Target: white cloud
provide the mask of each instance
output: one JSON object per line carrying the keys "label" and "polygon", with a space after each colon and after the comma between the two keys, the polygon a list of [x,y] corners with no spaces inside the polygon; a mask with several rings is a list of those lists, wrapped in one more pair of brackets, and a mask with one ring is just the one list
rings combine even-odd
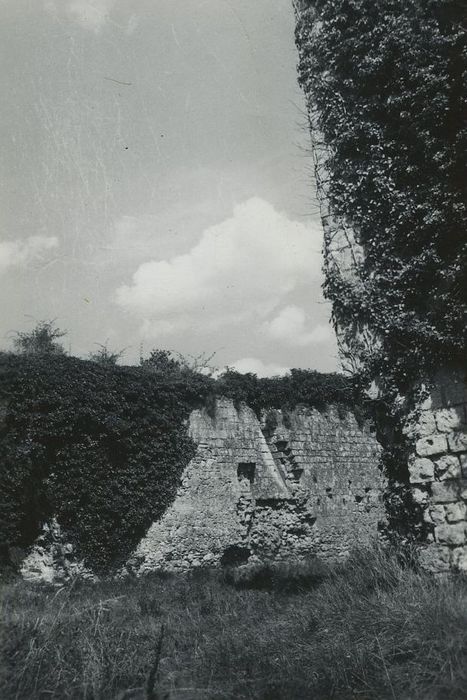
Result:
{"label": "white cloud", "polygon": [[196,328],[211,330],[252,321],[259,326],[298,286],[321,280],[321,230],[319,226],[290,220],[285,214],[276,211],[271,204],[259,198],[253,198],[235,207],[232,217],[205,230],[199,241],[188,253],[165,260],[152,261],[141,264],[133,275],[132,284],[121,286],[116,293],[116,301],[121,307],[143,319],[142,334],[146,337],[154,337]]}
{"label": "white cloud", "polygon": [[83,28],[99,33],[108,20],[111,11],[117,0],[58,0],[50,0],[45,3],[46,9],[58,16],[67,16],[73,20],[77,21]]}
{"label": "white cloud", "polygon": [[247,358],[243,358],[230,365],[230,367],[243,374],[249,373],[253,373],[260,377],[284,376],[290,369],[276,364],[263,362],[261,359],[249,357]]}
{"label": "white cloud", "polygon": [[127,24],[126,33],[129,35],[133,34],[134,32],[138,27],[140,23],[140,19],[137,15],[133,14],[132,14],[129,19]]}
{"label": "white cloud", "polygon": [[32,236],[23,241],[0,241],[0,273],[14,267],[25,267],[32,262],[42,262],[45,258],[45,253],[58,246],[58,240],[56,237]]}
{"label": "white cloud", "polygon": [[269,337],[284,344],[296,347],[300,347],[327,342],[332,338],[332,332],[330,326],[321,324],[317,325],[311,330],[307,330],[307,321],[305,312],[301,307],[290,305],[281,310],[279,314],[271,321],[265,322],[264,328]]}

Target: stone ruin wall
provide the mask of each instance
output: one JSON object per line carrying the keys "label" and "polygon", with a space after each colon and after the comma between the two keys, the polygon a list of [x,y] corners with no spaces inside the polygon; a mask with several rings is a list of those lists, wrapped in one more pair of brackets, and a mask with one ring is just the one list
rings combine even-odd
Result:
{"label": "stone ruin wall", "polygon": [[301,407],[287,414],[277,410],[265,411],[261,422],[247,405],[236,409],[231,400],[219,399],[213,418],[204,410],[194,411],[190,420],[190,432],[198,447],[197,453],[183,474],[177,497],[160,521],[154,523],[128,563],[127,569],[138,574],[158,569],[175,571],[224,564],[239,564],[248,561],[289,560],[312,556],[334,560],[344,558],[352,546],[365,543],[376,537],[379,523],[385,518],[382,497],[384,481],[378,468],[380,448],[368,424],[360,428],[351,412],[341,418],[332,406],[325,414]]}
{"label": "stone ruin wall", "polygon": [[408,418],[406,432],[412,443],[412,451],[409,458],[409,475],[415,501],[423,507],[424,519],[430,529],[427,545],[421,552],[423,563],[428,570],[439,574],[452,569],[467,572],[467,386],[465,380],[465,370],[452,369],[440,371],[435,379],[430,395],[420,407],[420,411]]}

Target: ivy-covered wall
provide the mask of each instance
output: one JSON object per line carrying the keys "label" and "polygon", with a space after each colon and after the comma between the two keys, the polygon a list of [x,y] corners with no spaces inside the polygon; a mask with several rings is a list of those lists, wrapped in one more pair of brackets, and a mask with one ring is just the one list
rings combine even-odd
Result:
{"label": "ivy-covered wall", "polygon": [[[318,192],[325,234],[324,253],[325,293],[333,305],[333,316],[343,357],[362,388],[376,398],[380,435],[389,486],[386,500],[390,525],[402,535],[427,543],[440,541],[427,515],[427,503],[436,497],[437,487],[425,486],[423,499],[414,484],[413,461],[421,457],[417,421],[423,426],[425,402],[444,388],[446,375],[465,388],[467,284],[467,189],[465,175],[467,163],[467,22],[464,2],[453,0],[299,0],[295,1],[299,80],[307,101]],[[438,434],[433,456],[459,463],[458,453]],[[465,419],[459,418],[453,432],[465,435]],[[449,479],[433,466],[433,481]],[[465,532],[465,520],[455,530]],[[465,491],[458,485],[454,489],[459,496]]]}
{"label": "ivy-covered wall", "polygon": [[97,571],[110,569],[125,559],[146,531],[153,520],[159,518],[174,498],[181,473],[195,453],[195,446],[187,433],[186,424],[192,409],[205,401],[206,387],[202,377],[192,376],[188,382],[181,376],[170,377],[132,367],[107,366],[62,355],[4,355],[0,356],[0,399],[4,408],[0,436],[0,552],[6,561],[12,548],[27,549],[40,533],[44,523],[56,518],[81,556]]}
{"label": "ivy-covered wall", "polygon": [[[206,416],[215,417],[217,397],[227,397],[234,411],[246,403],[257,422],[263,407],[292,410],[298,405],[323,412],[332,404],[338,415],[345,416],[352,407],[361,423],[365,409],[357,400],[352,382],[340,375],[293,369],[287,377],[264,379],[227,370],[217,381],[170,360],[163,352],[156,357],[165,361],[137,367],[124,367],[109,363],[81,360],[58,353],[0,354],[0,553],[3,559],[18,563],[35,541],[35,566],[29,558],[30,567],[42,571],[45,560],[62,566],[70,559],[98,573],[117,570],[133,551],[152,523],[159,521],[174,502],[183,475],[195,454],[199,441],[189,430],[190,416],[202,406]],[[207,482],[214,476],[203,465],[201,469]],[[266,428],[271,431],[273,416],[270,412]]]}
{"label": "ivy-covered wall", "polygon": [[[399,388],[421,371],[438,365],[440,354],[445,362],[463,360],[466,340],[465,316],[467,297],[466,272],[467,188],[464,169],[467,163],[467,36],[465,3],[448,0],[306,0],[298,4],[297,41],[300,54],[298,78],[307,98],[314,141],[320,158],[319,185],[334,223],[327,231],[325,292],[333,302],[334,315],[341,329],[349,328],[348,342],[361,357],[362,369],[371,379],[378,373]],[[348,228],[365,254],[354,260],[356,276],[349,280],[329,258],[333,231]],[[355,323],[360,329],[367,327],[378,341],[369,354],[355,339]]]}
{"label": "ivy-covered wall", "polygon": [[[271,409],[262,411],[260,418],[244,403],[236,407],[231,398],[216,398],[214,407],[197,409],[190,414],[189,433],[197,447],[196,454],[182,473],[175,498],[165,512],[154,521],[119,573],[140,575],[157,570],[178,571],[208,567],[269,561],[295,561],[315,556],[325,560],[342,560],[354,546],[364,544],[376,538],[386,516],[382,498],[384,479],[379,469],[380,448],[373,434],[371,421],[359,422],[351,411],[331,406],[321,411],[303,406],[289,410]],[[31,580],[61,581],[75,575],[88,577],[91,573],[81,563],[56,522],[51,522],[21,566],[22,575]]]}

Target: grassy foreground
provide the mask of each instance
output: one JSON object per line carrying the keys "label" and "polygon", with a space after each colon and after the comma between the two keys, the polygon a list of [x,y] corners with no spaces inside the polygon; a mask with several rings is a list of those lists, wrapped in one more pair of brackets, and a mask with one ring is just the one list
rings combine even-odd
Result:
{"label": "grassy foreground", "polygon": [[7,700],[44,698],[102,700],[128,697],[145,698],[144,692],[124,693],[129,689],[144,687],[154,661],[161,625],[166,626],[154,698],[293,700],[339,698],[422,700],[467,699],[467,580],[458,578],[440,583],[406,566],[399,556],[377,549],[355,552],[346,564],[329,571],[312,563],[298,567],[267,569],[246,574],[201,573],[189,576],[154,576],[139,580],[104,582],[96,585],[76,583],[65,588],[36,587],[20,582],[3,583],[0,590],[1,622],[0,698]]}

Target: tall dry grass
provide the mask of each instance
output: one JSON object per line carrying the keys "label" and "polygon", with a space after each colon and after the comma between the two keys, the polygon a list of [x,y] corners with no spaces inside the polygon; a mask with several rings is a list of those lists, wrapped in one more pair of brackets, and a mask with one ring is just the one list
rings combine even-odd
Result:
{"label": "tall dry grass", "polygon": [[[5,700],[84,698],[90,700],[125,698],[148,698],[148,678],[155,675],[152,699],[224,699],[293,700],[316,699],[465,700],[467,696],[467,582],[459,577],[442,583],[417,571],[398,554],[377,548],[356,551],[345,565],[331,569],[311,563],[293,567],[261,567],[223,574],[206,572],[188,576],[153,576],[142,579],[85,584],[76,582],[65,588],[35,587],[20,581],[3,584],[0,591],[1,619],[0,697]],[[157,669],[155,663],[162,624],[166,630]]]}

